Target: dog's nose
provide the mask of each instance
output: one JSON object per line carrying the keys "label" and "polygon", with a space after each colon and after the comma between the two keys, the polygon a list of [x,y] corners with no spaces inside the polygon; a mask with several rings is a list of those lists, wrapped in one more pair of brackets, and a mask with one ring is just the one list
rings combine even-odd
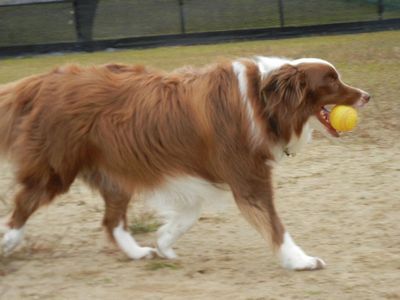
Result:
{"label": "dog's nose", "polygon": [[364,92],[362,92],[362,96],[361,97],[364,102],[365,100],[365,103],[368,103],[369,102],[371,97],[368,93]]}

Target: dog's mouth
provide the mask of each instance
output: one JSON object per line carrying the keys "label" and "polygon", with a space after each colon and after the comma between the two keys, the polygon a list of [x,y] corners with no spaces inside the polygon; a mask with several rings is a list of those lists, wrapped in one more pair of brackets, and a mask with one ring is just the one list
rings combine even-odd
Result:
{"label": "dog's mouth", "polygon": [[338,137],[340,136],[338,131],[331,125],[329,116],[330,114],[330,110],[329,110],[324,106],[322,106],[320,110],[316,114],[317,117],[320,122],[321,123],[322,123],[329,133],[334,137]]}

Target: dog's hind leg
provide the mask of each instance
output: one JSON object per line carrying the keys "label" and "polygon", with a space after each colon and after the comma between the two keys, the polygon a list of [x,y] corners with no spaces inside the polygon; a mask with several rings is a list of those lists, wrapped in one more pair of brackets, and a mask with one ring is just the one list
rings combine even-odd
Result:
{"label": "dog's hind leg", "polygon": [[15,207],[8,223],[9,229],[5,234],[2,241],[3,254],[8,255],[19,245],[23,238],[24,226],[29,217],[41,206],[49,203],[53,200],[55,196],[67,190],[70,184],[67,186],[63,185],[60,179],[57,175],[52,174],[44,182],[43,177],[35,179],[35,177],[27,177],[21,180],[22,187],[15,197]]}
{"label": "dog's hind leg", "polygon": [[170,259],[175,259],[177,256],[172,248],[173,244],[186,232],[194,225],[199,218],[204,197],[210,196],[214,196],[213,190],[208,183],[198,178],[190,177],[184,177],[180,178],[170,178],[161,186],[153,191],[148,200],[149,204],[155,208],[161,216],[163,216],[166,222],[158,231],[157,251],[160,256]]}
{"label": "dog's hind leg", "polygon": [[[201,209],[201,202],[192,200],[188,203],[183,204],[178,201],[178,205],[171,206],[167,218],[167,223],[158,230],[157,251],[160,256],[170,259],[178,258],[171,246],[186,232],[195,224],[199,217]],[[173,199],[170,200],[174,203]]]}
{"label": "dog's hind leg", "polygon": [[114,183],[106,176],[97,172],[88,172],[84,174],[83,179],[91,186],[99,190],[105,202],[105,211],[103,223],[111,240],[115,242],[124,253],[130,258],[136,260],[144,258],[151,258],[155,253],[155,249],[148,247],[143,247],[139,246],[131,234],[127,230],[127,210],[131,197],[131,195],[122,190],[118,185]]}
{"label": "dog's hind leg", "polygon": [[102,194],[105,201],[105,214],[103,223],[112,238],[126,255],[130,258],[136,260],[144,258],[152,258],[155,252],[155,249],[148,247],[143,247],[139,246],[131,234],[127,230],[127,222],[126,213],[130,197],[130,196],[123,193],[119,193],[111,194],[102,190]]}

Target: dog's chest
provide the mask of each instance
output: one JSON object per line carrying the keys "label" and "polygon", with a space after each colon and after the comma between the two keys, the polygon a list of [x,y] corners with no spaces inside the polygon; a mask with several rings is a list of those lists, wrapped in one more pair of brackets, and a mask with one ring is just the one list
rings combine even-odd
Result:
{"label": "dog's chest", "polygon": [[272,153],[274,157],[275,162],[279,162],[283,157],[288,156],[294,156],[302,150],[306,145],[312,141],[312,134],[313,130],[308,121],[304,126],[302,132],[300,136],[293,134],[291,139],[287,145],[277,145],[272,148]]}

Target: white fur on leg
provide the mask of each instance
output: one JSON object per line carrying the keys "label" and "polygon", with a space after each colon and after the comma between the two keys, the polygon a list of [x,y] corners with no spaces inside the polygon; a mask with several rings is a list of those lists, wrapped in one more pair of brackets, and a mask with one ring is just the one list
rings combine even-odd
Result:
{"label": "white fur on leg", "polygon": [[129,258],[136,260],[143,258],[151,258],[155,252],[155,249],[148,247],[140,247],[136,242],[132,236],[124,229],[122,221],[118,226],[114,228],[113,233],[114,238],[118,245]]}
{"label": "white fur on leg", "polygon": [[159,229],[157,233],[158,233],[157,248],[157,254],[162,257],[169,259],[175,259],[178,257],[175,252],[172,248],[172,243],[169,241],[174,239],[173,235],[170,231],[169,226],[169,224],[165,224]]}
{"label": "white fur on leg", "polygon": [[293,270],[312,270],[321,269],[326,266],[325,262],[321,259],[317,257],[313,257],[306,255],[300,247],[296,245],[289,234],[290,233],[284,233],[284,240],[279,250],[279,257],[281,261],[282,267]]}
{"label": "white fur on leg", "polygon": [[177,257],[175,253],[172,249],[172,245],[188,230],[192,227],[197,220],[200,214],[202,203],[207,199],[214,199],[222,196],[226,193],[204,180],[199,178],[188,176],[183,177],[171,177],[165,178],[165,182],[155,190],[148,194],[148,203],[157,210],[160,215],[166,220],[165,225],[160,228],[158,232],[157,250],[159,255],[166,258],[173,259]]}
{"label": "white fur on leg", "polygon": [[18,229],[9,229],[4,235],[2,242],[3,254],[6,255],[10,254],[21,242],[23,238],[24,229],[22,227]]}
{"label": "white fur on leg", "polygon": [[201,207],[199,203],[194,202],[194,206],[187,207],[184,209],[176,210],[174,216],[168,220],[166,224],[159,229],[158,233],[159,237],[157,243],[157,249],[159,255],[169,259],[174,259],[178,257],[173,250],[172,246],[178,239],[180,237],[193,226],[198,219],[200,212]]}

